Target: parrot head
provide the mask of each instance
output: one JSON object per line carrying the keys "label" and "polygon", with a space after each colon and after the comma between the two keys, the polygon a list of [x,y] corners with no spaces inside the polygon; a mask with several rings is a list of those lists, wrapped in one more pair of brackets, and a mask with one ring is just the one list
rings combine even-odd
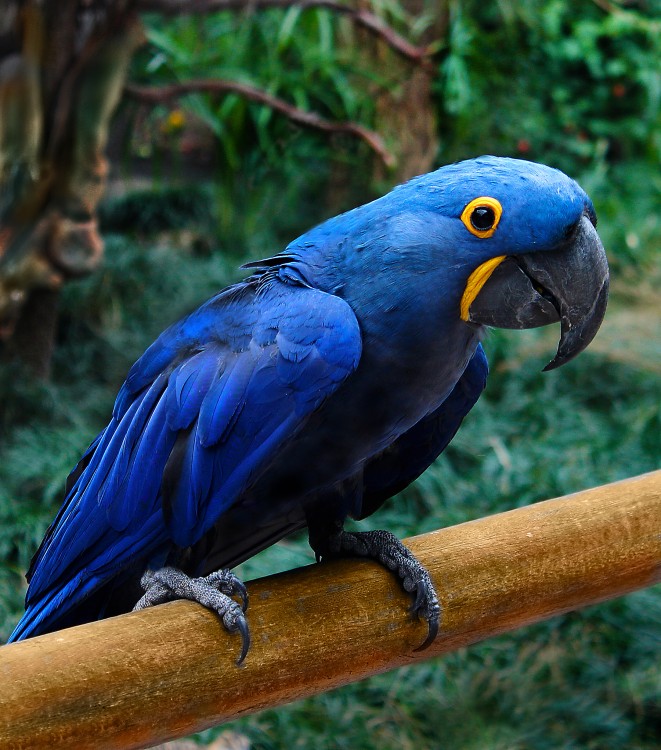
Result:
{"label": "parrot head", "polygon": [[[519,159],[485,156],[452,164],[410,180],[378,199],[325,222],[291,243],[284,252],[291,266],[305,258],[300,274],[309,284],[346,298],[366,328],[376,320],[386,331],[381,340],[400,325],[408,337],[418,334],[423,344],[429,341],[443,320],[444,332],[467,326],[478,330],[484,326],[524,329],[560,322],[561,332],[557,353],[545,369],[553,369],[571,360],[588,346],[600,327],[607,303],[609,276],[605,252],[596,230],[596,215],[590,198],[574,180],[555,168]],[[264,260],[246,267],[266,267]],[[438,336],[444,346],[451,339]]]}
{"label": "parrot head", "polygon": [[446,167],[415,180],[432,202],[434,210],[443,213],[455,243],[461,243],[469,265],[463,273],[468,273],[459,304],[459,317],[468,325],[523,329],[561,322],[561,335],[556,355],[544,370],[554,369],[569,361],[586,348],[598,331],[606,309],[609,281],[608,265],[603,246],[596,230],[596,215],[591,200],[577,183],[558,170],[522,160],[486,156]]}

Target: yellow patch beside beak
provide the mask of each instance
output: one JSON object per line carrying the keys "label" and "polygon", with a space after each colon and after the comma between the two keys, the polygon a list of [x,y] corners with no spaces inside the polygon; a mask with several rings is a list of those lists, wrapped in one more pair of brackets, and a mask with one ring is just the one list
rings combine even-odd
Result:
{"label": "yellow patch beside beak", "polygon": [[495,257],[483,263],[474,270],[469,277],[460,304],[460,316],[462,320],[468,321],[469,311],[470,307],[482,288],[496,268],[506,257],[505,255]]}

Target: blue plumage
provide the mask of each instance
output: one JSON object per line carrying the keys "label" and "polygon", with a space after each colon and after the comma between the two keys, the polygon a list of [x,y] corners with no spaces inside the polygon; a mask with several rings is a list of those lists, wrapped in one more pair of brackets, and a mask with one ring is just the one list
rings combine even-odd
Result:
{"label": "blue plumage", "polygon": [[[115,403],[112,419],[71,474],[64,504],[32,562],[25,614],[11,638],[16,640],[130,608],[136,601],[137,582],[145,567],[176,563],[195,575],[238,563],[296,528],[314,524],[315,517],[365,517],[418,476],[447,445],[484,388],[488,367],[479,341],[484,326],[460,318],[459,307],[472,271],[492,257],[557,251],[592,207],[585,193],[561,172],[527,162],[486,157],[443,168],[403,185],[381,199],[326,222],[290,244],[282,254],[249,265],[252,276],[217,295],[184,320],[167,329],[131,369]],[[503,206],[498,229],[488,241],[475,235],[459,220],[466,205],[478,196],[493,196]]]}

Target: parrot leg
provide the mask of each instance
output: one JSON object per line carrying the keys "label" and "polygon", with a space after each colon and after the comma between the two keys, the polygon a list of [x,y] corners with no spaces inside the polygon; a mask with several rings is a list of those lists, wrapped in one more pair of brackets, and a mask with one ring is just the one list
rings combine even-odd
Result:
{"label": "parrot leg", "polygon": [[[176,599],[186,599],[197,602],[216,612],[221,619],[226,630],[231,633],[241,632],[242,640],[242,650],[236,666],[241,664],[246,656],[251,642],[249,628],[244,614],[248,605],[248,595],[245,586],[231,571],[226,569],[217,571],[205,577],[191,578],[177,568],[165,567],[155,571],[148,570],[142,575],[141,586],[146,592],[134,607],[135,611]],[[231,596],[239,595],[242,602],[241,607]]]}
{"label": "parrot leg", "polygon": [[398,575],[405,590],[415,596],[411,609],[412,614],[426,621],[428,625],[428,634],[425,640],[415,651],[424,650],[432,643],[438,633],[440,618],[440,604],[433,584],[427,571],[407,547],[394,535],[390,531],[380,530],[361,532],[347,532],[341,526],[323,540],[316,537],[310,541],[318,560],[348,556],[357,556],[375,560]]}

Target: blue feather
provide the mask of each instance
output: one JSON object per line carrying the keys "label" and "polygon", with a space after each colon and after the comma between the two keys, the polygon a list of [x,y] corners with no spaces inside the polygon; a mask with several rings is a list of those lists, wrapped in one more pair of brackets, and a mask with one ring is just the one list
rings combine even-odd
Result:
{"label": "blue feather", "polygon": [[231,430],[245,403],[244,394],[255,367],[255,360],[252,353],[248,351],[235,358],[232,364],[228,366],[222,376],[210,390],[202,403],[199,416],[200,430],[200,443],[206,447],[210,447],[223,440]]}
{"label": "blue feather", "polygon": [[199,352],[183,362],[170,376],[166,397],[167,401],[168,425],[173,430],[187,430],[199,412],[200,406],[213,382],[222,375],[223,364],[221,347],[211,346],[209,348]]}

